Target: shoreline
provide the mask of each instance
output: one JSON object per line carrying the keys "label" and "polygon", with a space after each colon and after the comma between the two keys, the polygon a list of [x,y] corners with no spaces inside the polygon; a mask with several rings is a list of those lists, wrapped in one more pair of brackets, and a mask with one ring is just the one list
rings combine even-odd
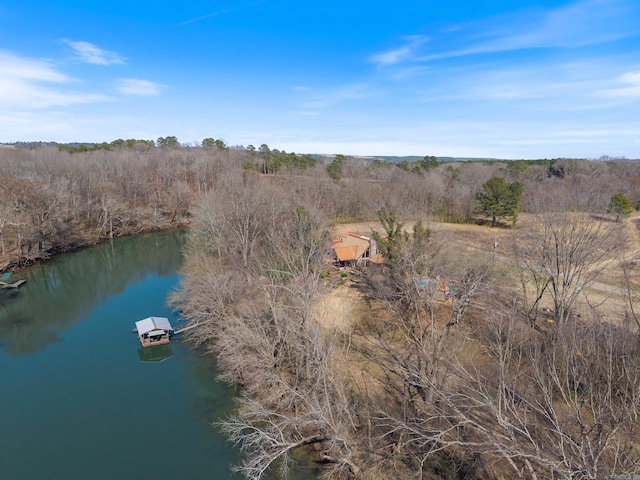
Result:
{"label": "shoreline", "polygon": [[186,221],[177,225],[164,228],[156,228],[142,229],[132,233],[128,233],[110,238],[101,238],[93,242],[88,239],[80,239],[67,245],[44,250],[34,257],[21,259],[14,254],[8,253],[4,255],[0,255],[0,273],[9,272],[17,273],[38,264],[44,263],[64,254],[71,253],[102,244],[106,242],[122,238],[126,238],[141,234],[161,232],[174,230],[189,229],[191,221]]}

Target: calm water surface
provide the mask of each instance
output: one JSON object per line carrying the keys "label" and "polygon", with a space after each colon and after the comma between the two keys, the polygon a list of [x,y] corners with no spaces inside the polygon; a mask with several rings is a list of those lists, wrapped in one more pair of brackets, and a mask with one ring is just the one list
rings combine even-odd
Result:
{"label": "calm water surface", "polygon": [[64,256],[13,278],[27,278],[27,283],[15,292],[0,291],[0,478],[9,480],[56,479],[231,479],[230,465],[238,461],[237,454],[210,424],[230,410],[232,390],[215,382],[215,371],[210,358],[201,356],[176,338],[169,346],[142,350],[136,336],[130,332],[136,321],[149,316],[167,316],[175,327],[180,318],[165,305],[168,292],[177,286],[184,235],[178,231],[124,239]]}

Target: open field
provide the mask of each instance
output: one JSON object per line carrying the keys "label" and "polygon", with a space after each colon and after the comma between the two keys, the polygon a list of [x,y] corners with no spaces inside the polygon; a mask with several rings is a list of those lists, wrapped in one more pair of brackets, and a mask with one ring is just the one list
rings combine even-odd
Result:
{"label": "open field", "polygon": [[[487,264],[491,263],[496,274],[493,280],[494,288],[510,288],[515,291],[520,288],[516,274],[516,261],[513,247],[517,237],[528,225],[531,215],[523,214],[515,228],[502,228],[483,225],[448,223],[423,221],[431,230],[440,243],[445,245],[450,255],[466,256],[475,261],[484,260]],[[617,244],[605,261],[600,266],[596,278],[578,300],[577,305],[579,309],[597,305],[603,320],[616,316],[628,306],[629,294],[624,277],[622,265],[631,265],[632,260],[640,258],[640,212],[635,212],[630,218],[623,220],[624,242]],[[333,314],[323,316],[331,319],[331,325],[344,329],[348,314],[358,296],[347,284],[339,287],[324,300],[323,308],[334,308]],[[330,231],[332,239],[336,239],[341,235],[352,233],[368,236],[373,232],[385,234],[379,222],[364,222],[333,226]],[[636,270],[631,295],[640,301],[638,274]],[[544,297],[542,303],[543,309],[552,307],[550,299]],[[404,223],[405,230],[411,231],[415,222]],[[351,307],[344,306],[346,301]],[[611,221],[611,226],[617,225]]]}

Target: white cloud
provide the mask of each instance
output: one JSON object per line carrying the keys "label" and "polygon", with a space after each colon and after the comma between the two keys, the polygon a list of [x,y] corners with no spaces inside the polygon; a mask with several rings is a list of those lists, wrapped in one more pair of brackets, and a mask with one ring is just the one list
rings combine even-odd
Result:
{"label": "white cloud", "polygon": [[63,86],[71,83],[75,80],[60,72],[48,61],[25,58],[10,52],[0,51],[0,102],[0,108],[38,109],[76,104],[83,104],[107,100],[106,96],[99,94],[64,90]]}
{"label": "white cloud", "polygon": [[[485,34],[489,39],[474,46],[469,50],[479,52],[489,52],[506,51],[530,48],[570,48],[605,43],[635,34],[634,29],[630,29],[628,22],[624,21],[624,10],[617,7],[623,3],[618,1],[586,0],[566,5],[555,9],[544,11],[516,13],[502,18],[499,27],[492,28],[489,24]],[[489,23],[499,23],[493,19],[489,19]]]}
{"label": "white cloud", "polygon": [[371,61],[381,66],[394,65],[400,62],[412,59],[415,53],[420,46],[429,40],[428,37],[420,35],[413,35],[405,38],[405,44],[399,48],[371,56]]}
{"label": "white cloud", "polygon": [[155,96],[160,94],[165,87],[165,86],[151,81],[132,78],[122,78],[117,80],[117,90],[121,93],[129,95],[146,96]]}
{"label": "white cloud", "polygon": [[624,82],[625,83],[630,83],[636,85],[640,85],[640,72],[627,72],[620,77],[620,80]]}
{"label": "white cloud", "polygon": [[373,56],[372,59],[373,62],[383,65],[390,65],[395,64],[399,62],[406,57],[411,53],[411,49],[407,46],[403,46],[403,47]]}
{"label": "white cloud", "polygon": [[79,41],[63,40],[63,42],[70,46],[74,51],[76,58],[87,63],[99,65],[124,64],[125,59],[117,53],[99,48],[91,43],[83,41]]}
{"label": "white cloud", "polygon": [[618,82],[623,84],[626,86],[606,90],[603,92],[605,96],[623,98],[629,99],[640,98],[640,72],[628,72],[618,77]]}
{"label": "white cloud", "polygon": [[222,11],[218,11],[207,14],[181,22],[179,25],[182,26],[201,21],[207,19],[215,17],[229,12],[231,10],[220,10]]}
{"label": "white cloud", "polygon": [[10,52],[0,50],[0,70],[2,73],[2,78],[29,79],[27,80],[54,82],[64,82],[71,81],[69,77],[55,70],[51,62],[44,60],[36,60],[22,57]]}
{"label": "white cloud", "polygon": [[225,14],[233,12],[241,9],[253,7],[259,5],[268,0],[254,0],[247,3],[241,3],[235,6],[235,8],[230,8],[216,11],[193,18],[179,23],[180,26],[182,26],[205,20]]}
{"label": "white cloud", "polygon": [[[520,10],[510,14],[484,18],[474,22],[443,30],[441,35],[431,38],[429,45],[433,45],[430,52],[419,56],[416,51],[424,40],[416,44],[411,43],[413,37],[408,37],[409,42],[400,48],[374,56],[372,60],[382,65],[393,65],[404,61],[423,62],[474,55],[542,48],[574,48],[602,44],[638,35],[636,24],[638,5],[631,0],[582,0],[551,9]],[[415,38],[422,39],[426,37],[419,36]],[[452,43],[456,48],[448,47]]]}

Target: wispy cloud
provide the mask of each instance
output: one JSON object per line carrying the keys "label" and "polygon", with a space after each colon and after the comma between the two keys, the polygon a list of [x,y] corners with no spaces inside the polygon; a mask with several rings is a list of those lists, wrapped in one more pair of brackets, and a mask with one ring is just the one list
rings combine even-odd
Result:
{"label": "wispy cloud", "polygon": [[64,39],[62,41],[71,47],[74,52],[76,58],[84,62],[97,65],[123,64],[125,61],[124,57],[115,52],[105,50],[98,47],[91,43],[84,41],[73,41]]}
{"label": "wispy cloud", "polygon": [[487,17],[471,23],[458,25],[431,36],[428,49],[421,49],[427,38],[423,36],[407,37],[407,42],[399,48],[373,56],[372,60],[381,65],[393,65],[401,63],[419,63],[466,56],[532,49],[551,48],[574,48],[596,45],[631,37],[638,36],[636,20],[640,5],[630,0],[581,0],[553,9],[531,9],[517,11],[506,15]]}
{"label": "wispy cloud", "polygon": [[69,77],[56,70],[51,62],[44,60],[37,60],[24,57],[15,54],[11,52],[0,50],[0,71],[2,71],[2,78],[23,79],[23,80],[53,82],[67,82],[71,80]]}
{"label": "wispy cloud", "polygon": [[458,73],[456,68],[450,68],[434,73],[427,84],[417,92],[417,100],[437,105],[447,105],[452,109],[452,104],[463,105],[467,112],[474,107],[480,109],[491,105],[491,111],[496,112],[503,108],[512,111],[516,109],[523,115],[525,111],[529,114],[544,112],[552,114],[612,108],[621,102],[611,92],[607,93],[613,87],[623,85],[618,78],[617,84],[612,84],[611,75],[604,72],[619,72],[624,64],[623,59],[609,58],[590,58],[580,61],[562,62],[545,57],[531,61],[523,59],[516,65],[502,65],[494,63],[473,67]]}
{"label": "wispy cloud", "polygon": [[214,12],[213,12],[188,20],[179,23],[180,26],[186,25],[194,23],[211,18],[218,16],[222,14],[228,13],[230,10],[222,10]]}
{"label": "wispy cloud", "polygon": [[146,80],[131,78],[122,78],[117,80],[117,90],[122,94],[142,96],[155,96],[160,94],[166,87],[158,83]]}
{"label": "wispy cloud", "polygon": [[618,83],[624,85],[616,88],[608,89],[603,92],[605,96],[629,99],[640,98],[640,72],[636,71],[634,72],[628,72],[622,75],[618,79]]}
{"label": "wispy cloud", "polygon": [[39,109],[104,101],[109,98],[101,94],[71,91],[65,88],[69,84],[74,84],[74,79],[57,70],[50,61],[26,58],[7,51],[0,51],[0,99],[0,108]]}
{"label": "wispy cloud", "polygon": [[[583,98],[582,104],[595,90],[601,87],[603,80],[597,72],[588,72],[588,66],[577,63],[559,63],[549,62],[545,65],[535,62],[529,64],[523,61],[521,66],[502,68],[495,67],[469,76],[467,85],[464,89],[471,98],[490,101],[503,101],[536,100],[536,105],[542,100],[547,100],[554,103],[561,102],[565,107],[567,102]],[[592,69],[596,63],[590,63]]]}
{"label": "wispy cloud", "polygon": [[428,37],[420,35],[412,35],[414,36],[409,36],[404,39],[404,44],[398,48],[374,55],[371,57],[371,61],[381,66],[392,65],[399,63],[403,61],[412,59],[420,46],[429,40]]}
{"label": "wispy cloud", "polygon": [[[358,100],[373,96],[374,92],[369,84],[363,83],[356,83],[342,86],[320,92],[313,91],[313,95],[307,95],[301,102],[299,106],[305,115],[315,115],[320,110],[335,106],[345,101]],[[300,91],[301,94],[306,92]]]}
{"label": "wispy cloud", "polygon": [[182,26],[198,22],[212,18],[217,16],[235,11],[240,9],[257,5],[264,3],[267,0],[259,0],[246,4],[242,4],[233,8],[224,9],[216,11],[196,17],[179,23],[178,25]]}
{"label": "wispy cloud", "polygon": [[493,52],[537,48],[569,48],[600,44],[635,35],[637,30],[632,22],[628,19],[629,13],[638,8],[625,0],[583,0],[549,10],[528,10],[497,18],[489,18],[473,27],[479,28],[486,39],[473,44],[466,51],[473,53]]}

